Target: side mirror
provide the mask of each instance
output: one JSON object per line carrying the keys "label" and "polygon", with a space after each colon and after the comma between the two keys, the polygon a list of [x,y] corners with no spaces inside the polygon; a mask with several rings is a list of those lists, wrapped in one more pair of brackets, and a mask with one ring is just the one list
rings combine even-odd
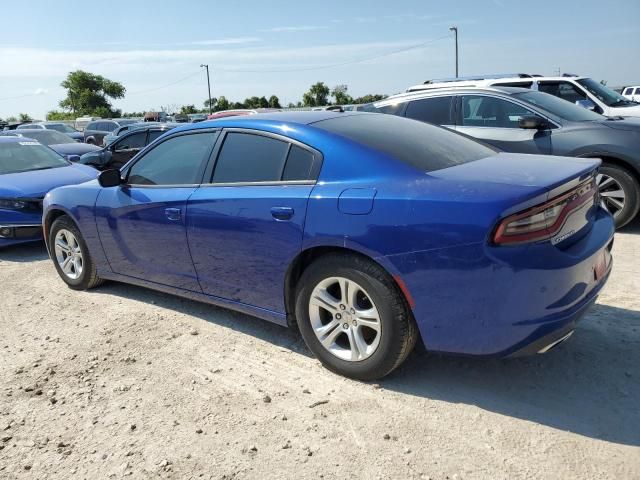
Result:
{"label": "side mirror", "polygon": [[80,161],[80,155],[68,155],[67,157],[68,161],[73,162],[71,163],[76,163]]}
{"label": "side mirror", "polygon": [[540,130],[548,128],[548,123],[543,118],[533,115],[529,115],[527,116],[522,116],[519,120],[519,128],[526,129],[533,129]]}
{"label": "side mirror", "polygon": [[583,99],[585,100],[576,100],[575,104],[581,107],[591,111],[595,111],[596,107],[595,103],[588,99]]}
{"label": "side mirror", "polygon": [[98,176],[98,181],[101,187],[106,188],[118,186],[122,184],[123,182],[120,171],[115,169],[111,169],[101,172]]}

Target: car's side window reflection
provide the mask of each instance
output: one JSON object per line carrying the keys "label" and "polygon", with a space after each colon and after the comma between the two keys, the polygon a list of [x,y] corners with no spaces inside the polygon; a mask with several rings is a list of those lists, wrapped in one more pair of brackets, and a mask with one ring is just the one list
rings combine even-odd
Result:
{"label": "car's side window reflection", "polygon": [[200,184],[202,177],[202,169],[208,158],[217,135],[214,131],[184,135],[171,138],[163,142],[151,150],[131,167],[128,174],[127,183],[131,185],[185,185]]}

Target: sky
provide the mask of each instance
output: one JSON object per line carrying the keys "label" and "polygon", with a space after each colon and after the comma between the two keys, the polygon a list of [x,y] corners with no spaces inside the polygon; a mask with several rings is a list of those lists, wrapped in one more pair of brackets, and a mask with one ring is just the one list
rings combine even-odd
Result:
{"label": "sky", "polygon": [[240,1],[194,0],[112,0],[106,2],[31,0],[22,4],[2,5],[0,20],[0,119],[23,112],[42,120],[48,110],[56,109],[65,92],[59,84],[70,71],[82,69],[122,83],[127,91],[125,98],[113,101],[114,107],[127,111],[142,111],[191,104],[201,108],[207,96],[206,72],[199,65],[210,65],[212,96],[241,101],[247,97],[277,95],[283,104],[297,102],[314,82],[323,81],[331,87],[345,83],[353,97],[371,93],[393,94],[429,79],[454,76],[455,72],[453,25],[459,28],[460,75],[525,72],[552,75],[559,70],[608,81],[609,86],[640,85],[640,0],[597,0],[533,1],[507,0],[464,1],[402,0],[325,0],[314,2],[299,0]]}

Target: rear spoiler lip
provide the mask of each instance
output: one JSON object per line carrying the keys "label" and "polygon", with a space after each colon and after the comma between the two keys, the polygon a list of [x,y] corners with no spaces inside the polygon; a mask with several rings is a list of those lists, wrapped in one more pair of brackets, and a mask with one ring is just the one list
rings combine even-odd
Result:
{"label": "rear spoiler lip", "polygon": [[535,206],[549,201],[576,187],[587,180],[591,177],[597,175],[598,170],[602,162],[599,158],[590,159],[588,160],[594,160],[594,166],[589,171],[585,172],[583,171],[580,175],[573,178],[538,195],[523,202],[517,204],[509,208],[501,213],[500,218],[504,218],[528,209]]}

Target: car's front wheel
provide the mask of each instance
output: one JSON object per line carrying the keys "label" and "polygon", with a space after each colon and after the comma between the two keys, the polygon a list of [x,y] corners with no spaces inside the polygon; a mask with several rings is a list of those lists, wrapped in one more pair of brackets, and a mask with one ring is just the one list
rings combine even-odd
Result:
{"label": "car's front wheel", "polygon": [[371,261],[355,255],[336,253],[320,257],[304,271],[300,280],[296,300],[296,316],[301,333],[307,345],[324,366],[338,374],[361,380],[372,380],[386,376],[402,363],[414,347],[418,335],[416,325],[406,301],[393,279],[378,265]]}
{"label": "car's front wheel", "polygon": [[616,228],[620,228],[627,224],[637,215],[640,208],[640,186],[637,179],[627,169],[611,164],[603,164],[600,169],[596,180],[600,195],[601,201],[601,205],[614,216]]}
{"label": "car's front wheel", "polygon": [[56,270],[62,279],[70,288],[78,290],[85,290],[98,286],[102,281],[97,274],[95,265],[90,255],[86,244],[77,226],[68,216],[61,216],[54,221],[49,232],[49,247]]}

